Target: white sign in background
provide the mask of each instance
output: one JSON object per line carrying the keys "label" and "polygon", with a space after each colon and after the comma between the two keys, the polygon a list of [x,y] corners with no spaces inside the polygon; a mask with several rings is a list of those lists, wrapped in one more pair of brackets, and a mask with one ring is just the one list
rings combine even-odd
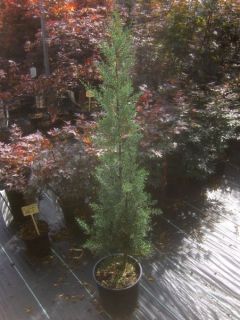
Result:
{"label": "white sign in background", "polygon": [[4,190],[0,190],[0,214],[2,214],[3,219],[7,227],[8,227],[13,220],[13,216],[10,209],[10,204],[7,197],[6,192]]}

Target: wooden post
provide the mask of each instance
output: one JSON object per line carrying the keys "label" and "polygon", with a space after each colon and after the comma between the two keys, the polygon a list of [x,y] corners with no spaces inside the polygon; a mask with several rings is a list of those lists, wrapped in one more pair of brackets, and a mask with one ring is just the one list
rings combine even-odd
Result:
{"label": "wooden post", "polygon": [[88,107],[90,113],[91,107],[91,100],[94,96],[94,92],[90,90],[87,90],[86,92],[86,96],[89,100],[89,104]]}
{"label": "wooden post", "polygon": [[89,113],[91,109],[91,97],[89,97]]}
{"label": "wooden post", "polygon": [[33,215],[31,213],[31,217],[36,231],[39,236],[40,234],[40,233],[36,222]]}

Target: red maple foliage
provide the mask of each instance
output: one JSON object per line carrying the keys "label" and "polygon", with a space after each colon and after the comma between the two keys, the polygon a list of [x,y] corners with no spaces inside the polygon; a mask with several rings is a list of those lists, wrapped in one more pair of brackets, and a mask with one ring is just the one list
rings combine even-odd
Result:
{"label": "red maple foliage", "polygon": [[[4,35],[4,41],[5,45],[0,47],[0,59],[3,55],[7,63],[15,58],[20,61],[17,65],[18,69],[18,75],[13,84],[11,76],[5,66],[3,69],[0,62],[0,85],[3,92],[5,93],[0,95],[3,100],[10,95],[12,100],[19,100],[20,96],[41,94],[45,96],[50,114],[53,120],[56,118],[57,106],[63,96],[69,97],[69,91],[73,92],[72,100],[79,108],[79,101],[76,101],[79,94],[84,95],[84,89],[81,81],[94,84],[99,82],[99,77],[96,67],[96,62],[100,59],[98,47],[100,42],[105,35],[106,20],[110,12],[112,1],[59,1],[45,0],[43,9],[39,6],[39,1],[31,0],[7,0],[4,4],[0,16],[0,28]],[[44,76],[40,17],[41,13],[45,15],[47,34],[47,42],[49,50],[49,55],[50,69],[51,73],[49,77]],[[29,68],[34,65],[37,70],[37,77],[33,79],[30,75]],[[20,21],[20,24],[15,21]],[[17,41],[11,39],[17,39]]]}
{"label": "red maple foliage", "polygon": [[8,190],[22,191],[26,191],[28,178],[30,177],[31,171],[31,167],[34,161],[39,154],[43,150],[47,150],[51,149],[52,145],[49,140],[45,137],[39,132],[27,136],[23,136],[21,130],[15,124],[11,128],[11,143],[6,143],[0,142],[0,147],[1,151],[0,156],[0,174],[2,187]]}

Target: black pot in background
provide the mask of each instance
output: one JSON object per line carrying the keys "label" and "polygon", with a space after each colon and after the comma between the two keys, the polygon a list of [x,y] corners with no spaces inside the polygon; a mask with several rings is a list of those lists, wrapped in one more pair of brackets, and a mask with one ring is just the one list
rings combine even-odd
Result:
{"label": "black pot in background", "polygon": [[49,254],[50,252],[50,243],[48,235],[48,233],[43,233],[45,234],[41,234],[37,237],[31,240],[24,240],[27,250],[31,255],[38,256],[44,256]]}
{"label": "black pot in background", "polygon": [[68,226],[71,226],[75,224],[75,218],[74,214],[75,208],[74,204],[65,202],[67,203],[61,201],[60,204],[64,217],[65,221]]}
{"label": "black pot in background", "polygon": [[25,219],[22,213],[21,209],[24,205],[25,207],[25,200],[23,194],[19,192],[15,191],[11,190],[13,191],[7,191],[6,193],[10,206],[11,212],[14,218],[14,221],[18,223],[21,222],[23,222]]}
{"label": "black pot in background", "polygon": [[[24,237],[22,233],[22,229],[20,232],[20,237],[24,242],[26,246],[27,252],[32,255],[41,257],[49,254],[50,252],[50,242],[48,234],[48,226],[46,222],[42,221],[40,223],[43,228],[39,228],[40,230],[40,235],[35,234],[34,237],[30,238]],[[29,222],[22,227],[23,228],[27,228],[29,226],[30,228],[34,228],[33,224],[32,226]]]}
{"label": "black pot in background", "polygon": [[128,260],[135,264],[138,274],[138,278],[136,282],[132,285],[128,287],[120,289],[116,289],[104,287],[96,278],[96,271],[101,263],[105,260],[111,257],[116,255],[111,255],[101,258],[95,265],[93,271],[93,277],[98,289],[100,301],[102,305],[107,312],[111,314],[120,316],[126,314],[133,312],[137,304],[139,287],[139,283],[142,276],[142,268],[140,263],[136,259],[131,256],[128,256]]}

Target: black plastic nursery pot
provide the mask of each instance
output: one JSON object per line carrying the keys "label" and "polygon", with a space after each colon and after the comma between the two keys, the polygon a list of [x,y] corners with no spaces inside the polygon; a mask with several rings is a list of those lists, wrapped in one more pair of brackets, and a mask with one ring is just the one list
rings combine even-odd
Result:
{"label": "black plastic nursery pot", "polygon": [[115,256],[119,256],[119,254],[115,254],[117,255],[112,255],[106,256],[99,260],[95,265],[93,271],[93,277],[97,287],[100,301],[105,310],[111,314],[115,314],[119,315],[131,313],[135,308],[137,304],[139,288],[139,284],[142,276],[142,268],[140,263],[136,259],[131,256],[128,256],[128,262],[134,265],[137,275],[137,280],[131,285],[127,287],[123,288],[109,288],[104,286],[98,281],[96,277],[96,273],[100,265],[108,259],[110,259]]}
{"label": "black plastic nursery pot", "polygon": [[11,212],[14,218],[14,221],[18,223],[19,222],[23,222],[25,219],[22,213],[21,209],[25,204],[24,196],[21,192],[17,192],[17,191],[12,190],[6,192],[9,203],[10,204]]}
{"label": "black plastic nursery pot", "polygon": [[73,204],[65,203],[61,201],[60,200],[60,204],[64,217],[65,221],[67,225],[71,225],[75,223],[74,215],[73,211],[74,213],[74,206]]}
{"label": "black plastic nursery pot", "polygon": [[39,257],[47,255],[50,253],[50,242],[48,234],[48,226],[46,222],[44,221],[39,221],[38,224],[40,235],[37,234],[33,227],[32,223],[28,222],[23,225],[19,233],[19,236],[24,242],[28,253],[34,256],[39,256]]}

